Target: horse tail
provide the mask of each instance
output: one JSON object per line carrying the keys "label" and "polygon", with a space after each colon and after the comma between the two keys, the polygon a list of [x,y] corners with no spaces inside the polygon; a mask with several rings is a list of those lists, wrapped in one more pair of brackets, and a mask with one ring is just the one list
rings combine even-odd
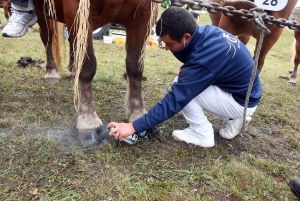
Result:
{"label": "horse tail", "polygon": [[144,61],[146,48],[146,43],[148,38],[151,33],[152,28],[155,26],[158,14],[159,6],[158,6],[159,4],[151,1],[150,9],[151,11],[150,17],[147,26],[147,31],[145,37],[145,42],[141,50],[139,61],[139,68],[142,72],[143,71],[143,67],[142,62]]}
{"label": "horse tail", "polygon": [[87,30],[91,29],[90,28],[89,21],[88,21],[90,9],[90,0],[84,0],[86,1],[80,0],[79,5],[74,22],[74,30],[70,30],[70,32],[76,30],[77,32],[76,39],[73,45],[74,53],[75,74],[74,85],[73,90],[74,88],[74,103],[76,111],[78,111],[80,101],[79,86],[79,77],[85,58],[87,54],[88,39],[88,35]]}
{"label": "horse tail", "polygon": [[52,43],[51,45],[52,49],[52,53],[59,72],[61,72],[62,68],[62,65],[61,52],[63,52],[64,48],[64,24],[54,20],[50,19],[49,20],[49,25],[51,30],[52,28]]}

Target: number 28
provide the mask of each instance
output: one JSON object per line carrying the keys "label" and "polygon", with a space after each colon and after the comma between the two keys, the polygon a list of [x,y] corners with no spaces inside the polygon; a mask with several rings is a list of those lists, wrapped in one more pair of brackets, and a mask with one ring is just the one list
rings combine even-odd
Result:
{"label": "number 28", "polygon": [[[276,6],[278,4],[277,0],[268,0],[264,0],[263,5],[270,5],[271,3],[271,6]],[[270,1],[270,3],[268,2]]]}

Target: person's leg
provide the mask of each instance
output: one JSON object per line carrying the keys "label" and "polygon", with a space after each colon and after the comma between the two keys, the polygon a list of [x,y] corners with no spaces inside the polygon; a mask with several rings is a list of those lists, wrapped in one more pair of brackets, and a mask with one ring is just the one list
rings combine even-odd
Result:
{"label": "person's leg", "polygon": [[[186,105],[182,111],[182,113],[184,116],[187,122],[190,126],[187,128],[183,130],[175,130],[172,134],[173,137],[178,140],[197,145],[204,147],[213,147],[214,145],[214,132],[212,126],[212,125],[208,120],[204,113],[203,108],[193,99]],[[178,77],[176,77],[173,82],[177,82]]]}
{"label": "person's leg", "polygon": [[178,140],[197,145],[204,147],[213,147],[214,145],[214,132],[212,126],[212,124],[210,123],[205,115],[203,109],[194,99],[188,103],[182,111],[182,113],[184,116],[187,122],[190,126],[187,128],[183,130],[174,130],[172,134],[173,137]]}
{"label": "person's leg", "polygon": [[[2,36],[7,37],[19,37],[23,36],[26,32],[27,27],[32,26],[37,22],[37,17],[33,11],[34,7],[34,3],[33,0],[28,0],[30,1],[12,1],[12,14],[7,25],[3,28],[2,32]],[[23,6],[28,5],[25,7]]]}
{"label": "person's leg", "polygon": [[[244,107],[238,104],[233,98],[231,94],[226,92],[222,90],[216,86],[210,86],[204,91],[196,97],[195,96],[195,100],[203,109],[203,110],[207,112],[215,117],[224,121],[227,121],[226,128],[219,131],[219,133],[222,137],[227,139],[231,139],[238,135],[243,125]],[[250,122],[252,116],[256,109],[256,107],[252,108],[248,108],[246,116],[246,123]]]}

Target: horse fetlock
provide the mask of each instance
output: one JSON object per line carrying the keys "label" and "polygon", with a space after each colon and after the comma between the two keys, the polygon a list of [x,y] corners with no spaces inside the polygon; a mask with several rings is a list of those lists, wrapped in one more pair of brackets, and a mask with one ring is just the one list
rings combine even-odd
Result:
{"label": "horse fetlock", "polygon": [[60,81],[60,76],[56,69],[50,69],[52,70],[47,70],[47,72],[45,76],[45,78],[44,76],[46,82],[52,84],[58,84]]}
{"label": "horse fetlock", "polygon": [[79,115],[77,119],[77,129],[80,130],[88,130],[97,128],[102,126],[103,123],[102,123],[101,119],[97,116],[96,112],[91,112],[93,113],[84,113]]}
{"label": "horse fetlock", "polygon": [[143,108],[144,109],[141,109],[137,111],[132,112],[131,110],[131,113],[127,112],[126,111],[127,117],[129,122],[132,122],[144,115],[144,114],[148,112]]}
{"label": "horse fetlock", "polygon": [[140,117],[147,112],[144,107],[143,99],[142,97],[136,98],[129,98],[129,93],[127,93],[126,96],[126,102],[125,100],[126,109],[125,113],[127,118],[129,121],[130,122],[132,122]]}

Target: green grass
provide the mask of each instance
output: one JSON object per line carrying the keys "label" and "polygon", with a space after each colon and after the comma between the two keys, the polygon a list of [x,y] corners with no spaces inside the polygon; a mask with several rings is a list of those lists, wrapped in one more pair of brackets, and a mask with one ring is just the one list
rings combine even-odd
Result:
{"label": "green grass", "polygon": [[[45,66],[41,69],[32,67],[21,68],[14,65],[20,57],[25,56],[45,60],[45,51],[39,36],[37,24],[34,33],[27,33],[23,38],[13,39],[0,37],[0,182],[0,200],[155,200],[164,201],[179,200],[296,200],[286,182],[294,176],[300,176],[300,138],[299,131],[300,119],[299,86],[293,87],[288,86],[286,80],[278,79],[280,75],[288,76],[287,71],[292,68],[291,53],[294,33],[286,28],[279,40],[267,56],[264,67],[260,75],[264,91],[263,97],[253,118],[249,131],[231,140],[221,139],[217,133],[224,125],[209,116],[210,120],[214,123],[216,147],[207,149],[175,141],[171,136],[172,130],[186,127],[183,116],[179,114],[160,125],[162,142],[139,140],[136,146],[113,142],[101,147],[86,148],[77,141],[76,114],[73,103],[73,82],[65,78],[68,73],[67,69],[62,69],[63,78],[58,86],[44,83]],[[93,97],[97,108],[97,112],[103,122],[118,121],[126,121],[125,116],[124,99],[126,88],[126,83],[122,76],[125,71],[125,47],[121,45],[105,44],[101,41],[93,41],[97,59],[97,72],[93,84]],[[146,54],[144,76],[148,78],[143,83],[143,93],[147,110],[160,100],[171,86],[172,81],[180,65],[170,52],[148,46]],[[200,24],[210,24],[208,15],[201,15]],[[253,53],[254,39],[247,45]],[[1,12],[0,18],[4,24],[5,20]],[[64,59],[64,66],[67,66],[68,60]]]}

